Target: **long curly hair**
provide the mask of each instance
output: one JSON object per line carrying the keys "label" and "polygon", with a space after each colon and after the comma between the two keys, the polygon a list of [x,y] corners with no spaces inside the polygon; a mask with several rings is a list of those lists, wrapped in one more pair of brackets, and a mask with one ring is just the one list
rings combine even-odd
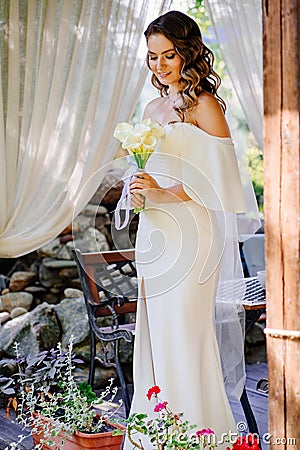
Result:
{"label": "long curly hair", "polygon": [[[173,43],[175,52],[182,59],[181,77],[180,82],[183,87],[180,93],[182,98],[182,103],[180,107],[173,107],[183,122],[186,111],[197,105],[198,98],[203,91],[209,92],[217,98],[224,112],[226,109],[225,101],[216,93],[222,81],[218,74],[213,70],[214,56],[211,50],[204,45],[199,27],[193,19],[183,13],[176,11],[170,11],[165,14],[160,16],[150,23],[144,34],[148,43],[149,36],[153,34],[162,34]],[[160,92],[160,96],[167,96],[169,92],[169,87],[161,83],[153,72],[151,82]],[[147,64],[149,68],[149,56],[147,56]]]}

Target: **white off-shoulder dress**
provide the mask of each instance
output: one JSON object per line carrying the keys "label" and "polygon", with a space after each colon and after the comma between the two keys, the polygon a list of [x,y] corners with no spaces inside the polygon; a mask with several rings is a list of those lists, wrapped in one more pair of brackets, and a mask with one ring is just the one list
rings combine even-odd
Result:
{"label": "white off-shoulder dress", "polygon": [[[233,145],[231,139],[214,137],[191,124],[178,122],[165,125],[165,135],[146,164],[146,170],[164,187],[182,183],[191,200],[187,202],[178,202],[163,204],[147,202],[146,208],[140,215],[136,244],[136,260],[140,285],[134,353],[134,393],[131,412],[144,412],[153,417],[158,416],[153,411],[155,399],[149,402],[145,395],[150,387],[157,384],[161,389],[161,398],[167,401],[174,413],[183,412],[184,417],[201,428],[206,427],[212,428],[218,436],[229,431],[236,431],[235,423],[225,390],[215,327],[215,301],[224,247],[224,229],[226,222],[223,212],[236,213],[244,211],[245,207],[243,193]],[[141,436],[145,450],[154,448]],[[133,446],[126,438],[124,448],[128,450]]]}

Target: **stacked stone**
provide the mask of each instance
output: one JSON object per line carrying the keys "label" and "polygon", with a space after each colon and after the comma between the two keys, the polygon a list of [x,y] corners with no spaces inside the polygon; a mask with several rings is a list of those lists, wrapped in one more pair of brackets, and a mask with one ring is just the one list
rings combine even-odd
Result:
{"label": "stacked stone", "polygon": [[61,235],[35,252],[36,261],[26,270],[17,270],[9,276],[1,275],[0,282],[0,323],[2,324],[27,312],[43,302],[51,304],[58,304],[64,297],[64,291],[68,288],[81,288],[76,263],[72,258],[71,251],[76,245],[83,252],[102,251],[111,249],[107,237],[109,233],[106,227],[110,228],[110,218],[107,210],[104,206],[88,205],[85,209],[76,219],[71,226],[66,228]]}

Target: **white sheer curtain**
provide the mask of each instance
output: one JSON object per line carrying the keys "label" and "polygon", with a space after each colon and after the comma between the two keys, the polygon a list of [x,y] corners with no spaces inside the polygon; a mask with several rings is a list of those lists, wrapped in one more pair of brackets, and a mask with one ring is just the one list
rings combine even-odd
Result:
{"label": "white sheer curtain", "polygon": [[208,12],[215,31],[218,42],[222,51],[223,57],[233,85],[238,97],[248,124],[260,147],[263,148],[263,84],[262,61],[262,7],[261,0],[205,0]]}
{"label": "white sheer curtain", "polygon": [[[220,49],[235,92],[238,98],[248,124],[260,147],[263,147],[263,85],[262,62],[262,9],[261,0],[204,0],[211,20]],[[247,206],[247,213],[238,217],[238,229],[241,242],[245,240],[261,226],[260,216],[252,184],[246,155],[247,147],[243,134],[237,127],[231,111],[231,104],[227,102],[229,106],[227,116],[234,142],[239,164]]]}
{"label": "white sheer curtain", "polygon": [[[86,204],[101,181],[100,176],[88,188],[82,189],[97,170],[112,159],[119,143],[111,138],[116,122],[129,120],[143,84],[146,72],[142,47],[144,40],[142,33],[148,22],[166,9],[168,2],[160,0],[38,0],[10,1],[0,1],[0,57],[1,61],[0,82],[0,257],[15,257],[35,250],[55,237],[72,221],[75,204],[78,211]],[[76,204],[80,192],[80,203]]]}
{"label": "white sheer curtain", "polygon": [[[248,124],[260,147],[263,145],[263,91],[262,68],[262,11],[261,0],[205,0],[206,5],[233,87],[238,98]],[[241,324],[234,320],[234,308],[236,299],[241,300],[244,295],[242,277],[242,268],[237,266],[240,258],[236,258],[237,264],[233,279],[229,285],[232,291],[227,293],[228,298],[232,298],[231,308],[226,311],[226,304],[222,305],[222,288],[218,292],[216,314],[216,322],[221,324],[217,329],[217,334],[226,389],[228,394],[239,398],[242,392],[245,375],[243,326],[244,310],[238,308]],[[237,232],[240,241],[248,239],[259,227],[261,223],[246,157],[246,144],[235,124],[230,109],[230,101],[227,116],[233,138],[241,175],[246,202],[247,210],[246,214],[239,214],[236,221],[229,222],[233,227],[234,233]],[[230,262],[236,256],[225,249],[223,263]],[[228,273],[228,280],[232,274]],[[221,276],[221,286],[223,281]]]}

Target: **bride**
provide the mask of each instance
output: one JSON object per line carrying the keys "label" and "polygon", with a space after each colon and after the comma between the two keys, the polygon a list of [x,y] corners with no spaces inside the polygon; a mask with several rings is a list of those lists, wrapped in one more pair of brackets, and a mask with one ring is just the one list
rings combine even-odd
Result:
{"label": "bride", "polygon": [[[236,433],[236,424],[225,392],[224,379],[230,390],[241,392],[244,380],[242,375],[236,375],[236,367],[243,364],[243,335],[238,316],[238,309],[233,296],[221,311],[218,321],[230,330],[225,340],[229,350],[226,355],[227,369],[221,360],[216,336],[215,303],[220,283],[242,277],[236,230],[236,214],[245,211],[244,197],[234,149],[225,115],[225,102],[216,94],[221,80],[213,69],[213,54],[203,43],[200,31],[195,21],[181,12],[171,11],[151,22],[145,33],[148,48],[147,62],[152,74],[152,82],[161,95],[146,106],[144,116],[164,126],[165,134],[147,162],[146,169],[135,174],[130,184],[131,200],[134,207],[142,207],[146,197],[146,209],[140,213],[136,244],[136,258],[139,281],[139,295],[134,356],[134,393],[131,412],[142,412],[154,417],[155,398],[150,403],[145,396],[150,386],[159,385],[163,398],[167,400],[172,411],[184,413],[184,417],[200,427],[211,427],[219,438],[225,433]],[[153,449],[152,445],[141,435],[144,449]],[[127,450],[133,447],[126,439],[123,447]],[[230,245],[231,258],[225,260]],[[220,441],[218,448],[225,448]]]}

